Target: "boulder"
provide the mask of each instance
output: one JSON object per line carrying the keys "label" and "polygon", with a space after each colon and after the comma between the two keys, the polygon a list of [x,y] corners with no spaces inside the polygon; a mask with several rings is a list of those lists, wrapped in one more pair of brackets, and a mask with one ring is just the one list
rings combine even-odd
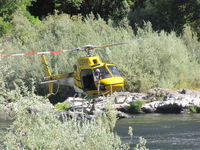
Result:
{"label": "boulder", "polygon": [[154,113],[155,112],[157,108],[159,103],[161,102],[159,101],[155,101],[153,102],[144,104],[141,109],[143,112],[148,113]]}

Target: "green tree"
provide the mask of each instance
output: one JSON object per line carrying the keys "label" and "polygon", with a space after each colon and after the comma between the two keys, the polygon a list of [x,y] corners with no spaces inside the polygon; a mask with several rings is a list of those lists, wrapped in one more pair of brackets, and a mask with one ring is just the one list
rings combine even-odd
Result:
{"label": "green tree", "polygon": [[18,0],[20,1],[14,0],[0,0],[0,36],[8,32],[12,25],[11,24],[12,18],[13,20],[13,15],[14,15],[17,9],[21,9],[22,13],[23,11],[24,16],[28,18],[32,23],[34,23],[38,20],[31,16],[31,15],[27,9],[28,6],[31,6],[32,2],[37,0]]}
{"label": "green tree", "polygon": [[15,1],[11,0],[0,0],[0,16],[4,18],[5,21],[9,21],[12,20],[13,16],[13,15],[18,8],[20,8],[24,10],[24,11],[28,10],[26,9],[28,5],[29,7],[33,1],[37,1],[35,0],[19,0],[21,1],[13,0]]}
{"label": "green tree", "polygon": [[197,32],[199,39],[200,37],[200,0],[183,0],[179,7],[180,12],[184,15],[184,17],[186,24],[191,26],[195,32]]}
{"label": "green tree", "polygon": [[159,0],[155,1],[149,0],[145,0],[141,2],[138,2],[136,6],[132,9],[132,11],[129,16],[132,27],[133,26],[134,26],[136,22],[139,26],[142,26],[143,25],[143,21],[150,21],[152,24],[154,29],[159,30],[165,29],[163,30],[168,31],[174,30],[179,32],[182,30],[183,24],[185,24],[184,18],[182,12],[181,14],[178,8],[179,8],[179,0]]}
{"label": "green tree", "polygon": [[9,30],[11,26],[12,25],[8,22],[4,21],[2,17],[0,17],[0,36],[1,36],[9,31]]}
{"label": "green tree", "polygon": [[127,16],[128,13],[130,9],[134,3],[134,0],[55,0],[55,8],[60,12],[68,13],[69,14],[73,15],[82,14],[83,16],[87,16],[88,14],[93,13],[96,17],[99,15],[104,19],[107,21],[109,19],[117,20],[117,21],[122,19]]}
{"label": "green tree", "polygon": [[55,9],[55,4],[54,0],[36,0],[38,1],[33,1],[31,6],[27,8],[29,9],[28,10],[31,14],[31,15],[39,17],[41,19],[42,19],[49,15],[54,13]]}
{"label": "green tree", "polygon": [[141,0],[136,0],[135,4],[131,11],[129,15],[130,22],[133,27],[135,27],[135,24],[138,24],[139,26],[143,26],[144,21],[149,21],[153,24],[152,25],[155,30],[164,30],[169,32],[171,31],[175,31],[178,33],[182,33],[185,24],[189,25],[193,27],[194,31],[199,32],[200,26],[200,16],[199,18],[200,10],[200,0],[159,0],[155,1],[151,0],[145,0],[139,1]]}

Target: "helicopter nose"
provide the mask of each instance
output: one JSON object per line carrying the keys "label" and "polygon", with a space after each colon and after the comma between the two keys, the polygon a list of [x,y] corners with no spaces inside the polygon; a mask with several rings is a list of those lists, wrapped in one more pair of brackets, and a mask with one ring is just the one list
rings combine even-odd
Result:
{"label": "helicopter nose", "polygon": [[113,84],[109,86],[111,87],[108,87],[108,91],[109,90],[113,92],[121,90],[124,86],[124,84],[120,83],[122,84],[119,83],[117,84]]}
{"label": "helicopter nose", "polygon": [[102,85],[106,85],[105,86],[106,91],[114,91],[112,92],[117,91],[119,91],[123,86],[124,88],[124,79],[121,77],[113,77],[111,78],[107,78],[106,80],[102,80],[101,83]]}

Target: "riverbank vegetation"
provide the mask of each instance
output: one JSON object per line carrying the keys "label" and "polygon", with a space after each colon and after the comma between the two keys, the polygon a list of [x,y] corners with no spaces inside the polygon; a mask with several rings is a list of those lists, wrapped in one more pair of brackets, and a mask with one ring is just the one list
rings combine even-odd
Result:
{"label": "riverbank vegetation", "polygon": [[[159,32],[153,31],[150,22],[147,22],[144,28],[138,28],[138,33],[134,34],[129,26],[125,28],[119,27],[114,27],[110,24],[108,24],[100,18],[96,20],[91,14],[84,22],[81,16],[71,17],[66,14],[50,16],[38,24],[33,25],[19,12],[15,17],[14,15],[13,21],[16,25],[12,32],[4,36],[0,39],[1,43],[0,47],[3,51],[2,54],[32,52],[54,50],[78,48],[87,44],[98,45],[123,41],[129,41],[129,44],[95,51],[94,54],[100,56],[103,61],[110,62],[117,64],[120,71],[125,78],[126,85],[125,88],[130,91],[145,91],[153,87],[172,88],[170,89],[185,88],[198,89],[200,85],[199,60],[200,56],[199,51],[199,43],[193,34],[189,27],[185,28],[185,32],[182,37],[178,37],[174,32],[168,33],[163,31]],[[18,81],[20,79],[24,81],[28,87],[33,80],[36,84],[41,80],[43,73],[41,65],[41,61],[39,56],[30,56],[26,57],[16,57],[4,58],[1,62],[1,66],[9,66],[9,70],[13,72],[3,78],[7,87],[13,89],[13,83]],[[47,55],[47,58],[53,72],[54,73],[63,73],[73,71],[72,67],[78,57],[85,56],[85,52],[73,53],[67,53]],[[39,92],[45,94],[44,87],[37,86]]]}
{"label": "riverbank vegetation", "polygon": [[143,104],[144,104],[146,103],[142,100],[138,99],[137,100],[131,103],[130,106],[130,113],[140,113],[141,112],[141,108]]}
{"label": "riverbank vegetation", "polygon": [[[2,9],[0,11],[2,22],[0,44],[1,53],[5,54],[67,49],[77,48],[88,44],[95,45],[99,45],[124,41],[129,41],[129,44],[95,51],[94,54],[100,56],[103,61],[115,63],[125,78],[125,85],[126,90],[139,92],[146,91],[151,88],[157,87],[175,89],[182,88],[199,89],[200,85],[200,75],[199,71],[200,59],[200,44],[198,40],[198,31],[199,26],[196,11],[199,6],[199,1],[194,5],[190,2],[160,1],[155,3],[148,1],[127,0],[116,3],[111,3],[106,0],[101,3],[87,3],[87,1],[56,1],[51,3],[47,3],[45,13],[40,10],[42,1],[38,0],[24,0],[19,2],[3,1],[0,5]],[[31,88],[30,83],[39,83],[43,75],[40,56],[29,56],[27,57],[4,58],[1,62],[1,66],[8,66],[12,73],[4,77],[5,86],[10,89],[14,89],[14,83],[16,84],[22,79],[27,87]],[[74,53],[67,53],[48,55],[47,58],[53,73],[58,73],[73,72],[72,67],[78,57],[85,56],[84,52]],[[43,95],[47,92],[43,86],[36,84],[36,92]],[[173,9],[173,12],[178,14],[182,12],[182,15],[173,17],[168,11]],[[158,22],[154,21],[156,17],[165,20]],[[67,93],[65,88],[61,88],[60,93]],[[166,12],[166,16],[160,13],[155,12]],[[194,8],[189,12],[188,8]],[[169,20],[163,19],[168,16]],[[84,8],[89,8],[84,12]],[[168,21],[169,25],[164,22]],[[175,28],[176,24],[179,29]],[[119,10],[116,13],[115,9]],[[138,17],[142,18],[140,21]]]}
{"label": "riverbank vegetation", "polygon": [[69,149],[81,149],[85,150],[94,149],[100,150],[103,147],[108,150],[114,149],[118,150],[122,150],[129,149],[129,145],[122,143],[119,137],[116,133],[112,132],[113,130],[109,124],[110,122],[105,115],[94,120],[89,120],[85,119],[81,120],[76,120],[76,118],[68,120],[65,116],[59,117],[52,113],[47,113],[43,112],[31,113],[26,110],[27,105],[23,102],[19,105],[16,118],[4,138],[4,143],[7,149],[62,149],[60,150]]}

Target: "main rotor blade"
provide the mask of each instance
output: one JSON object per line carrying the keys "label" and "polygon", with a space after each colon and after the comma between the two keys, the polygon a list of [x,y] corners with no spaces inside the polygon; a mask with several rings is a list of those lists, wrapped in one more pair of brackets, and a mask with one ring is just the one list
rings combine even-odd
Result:
{"label": "main rotor blade", "polygon": [[83,49],[77,48],[75,49],[65,50],[51,51],[36,52],[29,52],[25,53],[11,54],[1,55],[0,53],[0,57],[6,57],[19,56],[34,55],[50,54],[55,53],[61,53],[75,51],[79,51]]}
{"label": "main rotor blade", "polygon": [[103,48],[115,46],[126,44],[130,43],[128,42],[119,42],[121,43],[116,43],[110,44],[99,46],[94,46],[93,50],[95,48]]}
{"label": "main rotor blade", "polygon": [[88,50],[92,50],[98,48],[103,48],[110,47],[114,46],[121,45],[129,43],[130,42],[122,42],[118,43],[110,44],[99,46],[97,46],[87,45],[82,48],[78,48],[66,50],[51,51],[35,52],[20,53],[16,54],[0,54],[0,58],[3,57],[8,57],[19,56],[34,55],[50,54],[55,53],[59,53],[70,52],[75,51]]}

